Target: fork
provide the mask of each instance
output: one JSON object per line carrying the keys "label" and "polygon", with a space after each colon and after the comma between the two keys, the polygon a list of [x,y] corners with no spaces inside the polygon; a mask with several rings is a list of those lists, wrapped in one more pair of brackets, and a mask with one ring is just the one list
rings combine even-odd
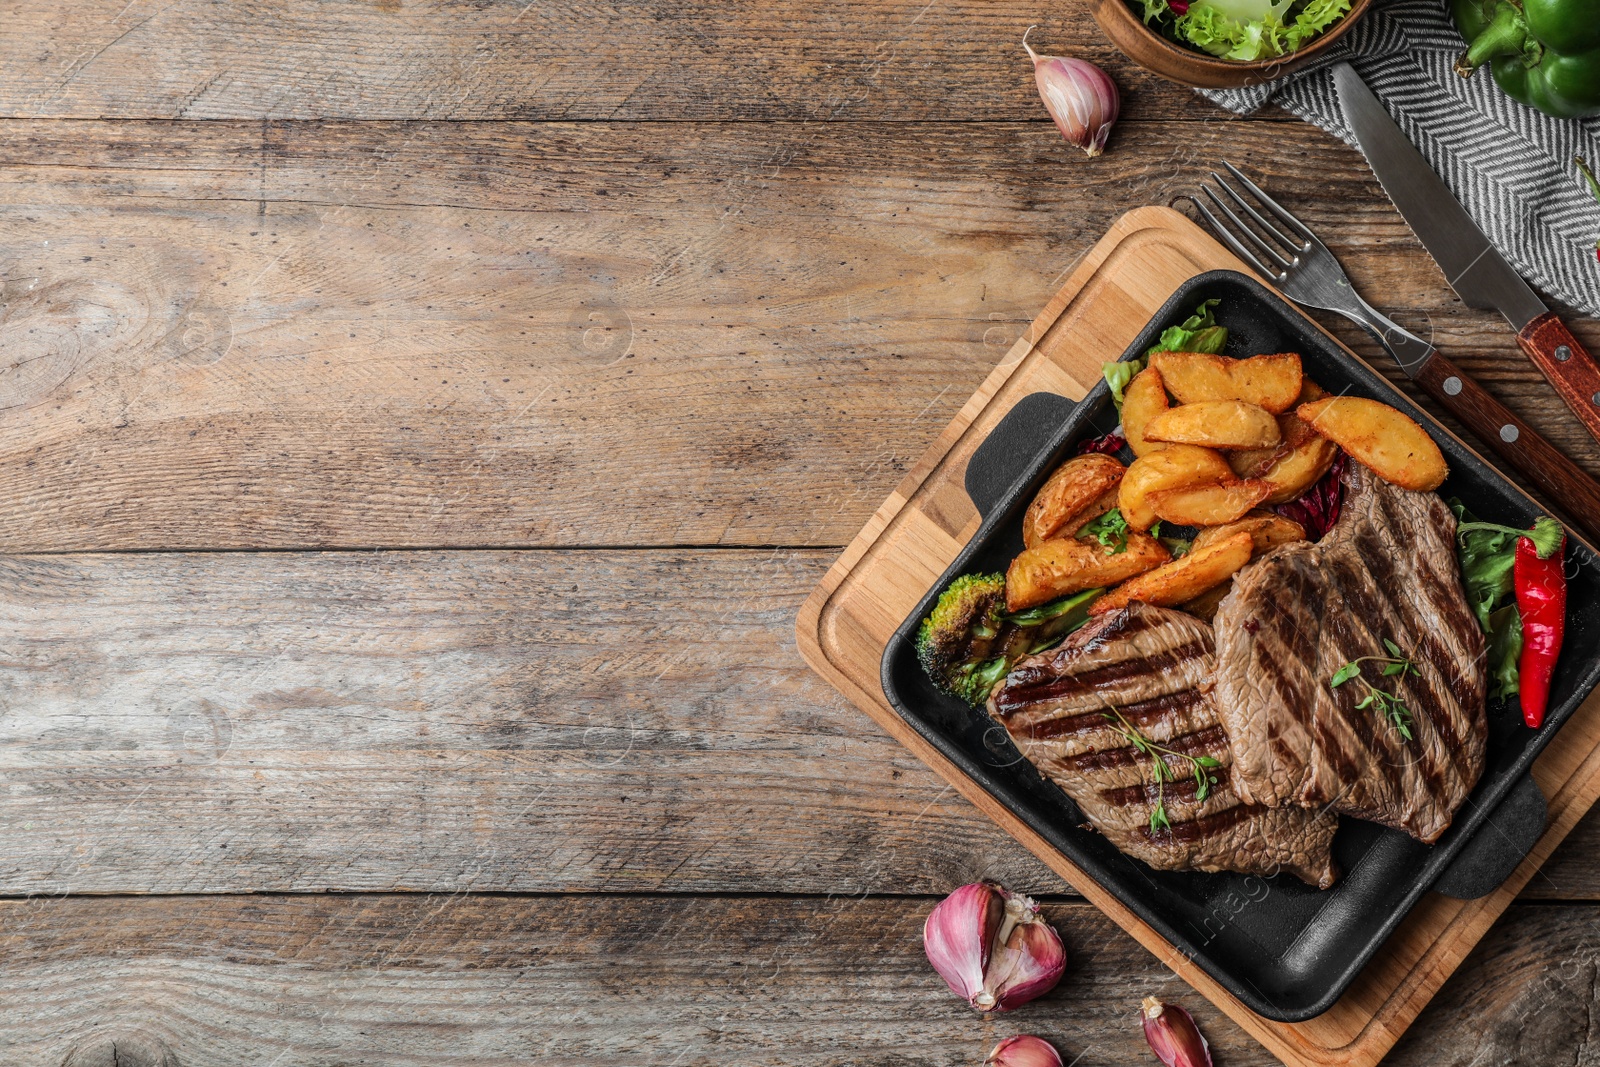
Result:
{"label": "fork", "polygon": [[1363,328],[1393,357],[1403,372],[1469,428],[1475,435],[1572,515],[1591,538],[1600,539],[1600,484],[1474,381],[1426,341],[1409,332],[1369,305],[1354,289],[1336,257],[1313,232],[1229,162],[1222,164],[1249,195],[1249,199],[1218,173],[1209,174],[1214,187],[1201,183],[1199,196],[1179,196],[1194,205],[1212,229],[1238,257],[1295,303],[1340,314]]}

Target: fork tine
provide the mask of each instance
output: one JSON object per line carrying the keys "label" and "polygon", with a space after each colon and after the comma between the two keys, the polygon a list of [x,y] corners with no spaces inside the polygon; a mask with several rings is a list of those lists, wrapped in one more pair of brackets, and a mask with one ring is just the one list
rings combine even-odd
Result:
{"label": "fork tine", "polygon": [[1186,196],[1180,199],[1186,199],[1193,203],[1214,231],[1230,248],[1238,256],[1264,278],[1275,279],[1279,274],[1269,269],[1248,249],[1220,221],[1201,200],[1192,196]]}
{"label": "fork tine", "polygon": [[1230,173],[1250,191],[1253,196],[1287,226],[1307,241],[1317,243],[1317,238],[1303,223],[1274,200],[1230,162],[1223,159],[1222,164]]}
{"label": "fork tine", "polygon": [[1283,234],[1246,200],[1222,177],[1213,171],[1209,176],[1216,184],[1236,205],[1250,216],[1262,230],[1278,241],[1281,248],[1289,250],[1296,255],[1304,250],[1304,243]]}
{"label": "fork tine", "polygon": [[1274,278],[1291,267],[1291,263],[1280,254],[1262,238],[1253,232],[1243,220],[1207,186],[1202,185],[1201,190],[1217,209],[1227,216],[1237,231],[1237,235],[1247,239],[1269,258],[1278,264],[1278,270],[1262,272],[1267,276]]}

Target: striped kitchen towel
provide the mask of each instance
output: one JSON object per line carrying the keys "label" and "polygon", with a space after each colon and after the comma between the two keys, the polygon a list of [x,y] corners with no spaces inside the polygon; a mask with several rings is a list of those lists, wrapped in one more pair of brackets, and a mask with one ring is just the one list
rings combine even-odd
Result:
{"label": "striped kitchen towel", "polygon": [[1581,155],[1592,167],[1600,163],[1600,119],[1558,121],[1516,102],[1502,94],[1486,69],[1464,80],[1451,69],[1464,45],[1441,0],[1395,0],[1376,6],[1317,64],[1275,83],[1243,89],[1204,91],[1210,100],[1243,115],[1272,101],[1354,146],[1355,140],[1342,118],[1329,64],[1348,58],[1492,242],[1529,281],[1555,299],[1600,317],[1600,269],[1595,246],[1600,236],[1600,210],[1572,160]]}

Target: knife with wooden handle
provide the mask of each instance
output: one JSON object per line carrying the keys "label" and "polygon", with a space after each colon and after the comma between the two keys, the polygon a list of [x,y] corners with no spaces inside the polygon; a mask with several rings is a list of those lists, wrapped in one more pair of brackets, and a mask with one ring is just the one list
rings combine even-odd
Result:
{"label": "knife with wooden handle", "polygon": [[1593,540],[1600,541],[1600,484],[1442,355],[1435,352],[1418,370],[1413,379],[1502,458],[1540,488],[1554,504],[1563,510]]}
{"label": "knife with wooden handle", "polygon": [[1448,282],[1469,307],[1498,310],[1517,331],[1518,344],[1594,438],[1600,441],[1600,366],[1488,240],[1347,61],[1332,67],[1343,115],[1384,190],[1423,245],[1443,270]]}

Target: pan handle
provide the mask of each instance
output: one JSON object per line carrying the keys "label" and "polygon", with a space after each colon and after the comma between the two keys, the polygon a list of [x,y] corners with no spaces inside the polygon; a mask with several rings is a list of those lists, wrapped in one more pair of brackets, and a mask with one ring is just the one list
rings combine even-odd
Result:
{"label": "pan handle", "polygon": [[1432,889],[1446,896],[1464,900],[1478,899],[1496,890],[1519,865],[1543,834],[1547,819],[1546,799],[1531,776],[1525,776],[1504,796],[1485,821],[1432,885]]}
{"label": "pan handle", "polygon": [[1037,392],[1023,397],[1013,406],[969,457],[964,478],[966,493],[984,519],[1003,501],[1044,450],[1049,447],[1076,405],[1074,401],[1055,393]]}

